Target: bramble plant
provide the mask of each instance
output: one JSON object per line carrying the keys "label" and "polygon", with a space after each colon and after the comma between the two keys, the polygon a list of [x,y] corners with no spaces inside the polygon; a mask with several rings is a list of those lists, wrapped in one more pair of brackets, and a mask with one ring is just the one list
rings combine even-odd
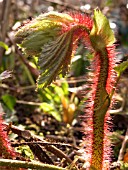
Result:
{"label": "bramble plant", "polygon": [[[64,77],[68,71],[71,60],[76,50],[78,40],[81,39],[85,45],[90,49],[90,52],[94,54],[93,61],[91,65],[93,72],[93,76],[91,88],[91,95],[88,101],[88,109],[85,109],[86,115],[88,114],[88,122],[86,125],[83,121],[83,130],[86,134],[88,128],[88,144],[86,144],[86,149],[84,154],[85,158],[85,168],[91,169],[102,170],[106,170],[110,168],[110,156],[111,152],[109,139],[107,136],[109,130],[108,123],[110,121],[109,110],[117,81],[120,74],[125,67],[127,67],[128,63],[124,66],[116,67],[114,71],[115,63],[115,58],[116,54],[115,49],[115,38],[112,30],[110,29],[109,22],[99,9],[94,10],[94,15],[93,19],[87,15],[73,12],[65,14],[66,13],[51,12],[44,14],[42,14],[38,17],[34,19],[19,29],[16,35],[16,41],[22,49],[25,54],[29,55],[38,56],[38,64],[40,71],[40,75],[37,81],[37,88],[43,88],[50,84],[54,80],[55,80],[58,74],[62,74]],[[86,139],[83,139],[83,144],[85,143]],[[119,73],[115,74],[115,70]]]}
{"label": "bramble plant", "polygon": [[[94,78],[92,81],[92,94],[90,98],[88,113],[89,117],[88,124],[89,128],[88,137],[89,142],[88,143],[87,149],[85,152],[86,160],[85,160],[88,165],[87,168],[101,170],[105,170],[109,169],[109,162],[110,148],[108,144],[109,139],[108,139],[106,134],[108,130],[107,123],[109,119],[109,114],[108,109],[110,105],[114,87],[114,80],[117,78],[114,76],[115,56],[115,47],[113,44],[115,40],[114,34],[110,28],[109,23],[106,17],[98,9],[94,11],[94,16],[93,21],[89,16],[77,13],[67,14],[52,12],[45,14],[41,15],[28,24],[24,26],[20,29],[16,35],[19,45],[27,55],[34,55],[38,56],[38,63],[40,70],[40,75],[38,79],[37,84],[38,88],[42,88],[47,86],[55,79],[58,74],[62,74],[63,76],[67,73],[71,59],[76,49],[78,40],[82,39],[85,45],[90,48],[90,51],[94,53],[94,61],[92,64],[92,68],[94,72]],[[86,126],[87,125],[83,124],[84,131],[87,131]],[[84,138],[83,143],[86,142]]]}

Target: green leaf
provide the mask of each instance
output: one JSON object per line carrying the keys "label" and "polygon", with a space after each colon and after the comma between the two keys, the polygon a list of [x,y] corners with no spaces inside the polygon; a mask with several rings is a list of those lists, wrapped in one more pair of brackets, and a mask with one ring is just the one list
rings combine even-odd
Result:
{"label": "green leaf", "polygon": [[49,87],[44,89],[43,92],[43,101],[50,103],[54,100],[53,99],[54,95],[52,86]]}
{"label": "green leaf", "polygon": [[53,97],[53,102],[54,102],[56,106],[57,104],[59,108],[61,104],[61,99],[59,95],[57,94],[56,93]]}
{"label": "green leaf", "polygon": [[8,49],[8,45],[1,41],[0,42],[0,47],[4,48],[7,52]]}
{"label": "green leaf", "polygon": [[61,121],[61,116],[59,112],[57,111],[56,110],[52,104],[50,104],[43,102],[40,107],[41,109],[42,107],[43,111],[47,113],[52,115],[56,120]]}
{"label": "green leaf", "polygon": [[33,160],[34,158],[34,156],[30,148],[28,147],[30,146],[25,145],[24,146],[20,146],[16,148],[16,151],[21,154],[21,155],[25,157]]}
{"label": "green leaf", "polygon": [[[73,56],[75,49],[77,44],[76,43],[81,36],[83,35],[83,39],[87,36],[84,37],[84,33],[90,34],[90,29],[91,24],[88,25],[85,19],[85,23],[84,20],[84,16],[83,19],[83,24],[82,21],[82,15],[71,16],[67,14],[55,12],[50,12],[48,13],[39,15],[38,17],[21,27],[16,34],[16,41],[18,45],[22,48],[23,52],[29,55],[35,56],[39,57],[38,61],[38,65],[40,70],[40,76],[38,77],[37,84],[37,88],[42,88],[47,86],[59,75],[65,76],[68,71],[72,56]],[[90,24],[91,23],[91,19],[90,18],[90,22],[88,17],[87,16],[87,20]]]}
{"label": "green leaf", "polygon": [[[84,18],[82,24],[82,15],[79,16],[75,18],[75,14],[74,17],[73,17],[67,14],[55,12],[48,12],[50,13],[43,14],[21,27],[16,34],[16,41],[23,51],[25,54],[39,57],[38,61],[38,65],[40,70],[40,75],[37,81],[37,88],[42,88],[47,86],[59,75],[65,76],[68,71],[71,59],[74,53],[76,47],[76,43],[81,36],[81,32],[89,34],[90,32],[90,26],[85,22],[84,24]],[[87,16],[87,20],[89,20],[88,18]],[[91,18],[90,21],[91,23]],[[87,28],[86,25],[87,24]]]}
{"label": "green leaf", "polygon": [[16,98],[15,97],[8,94],[6,94],[1,97],[1,98],[7,107],[12,111],[14,110],[14,107],[16,103]]}
{"label": "green leaf", "polygon": [[95,9],[94,12],[94,19],[93,17],[94,22],[93,27],[90,34],[90,37],[93,48],[97,51],[98,51],[105,48],[107,46],[112,45],[115,41],[115,39],[114,34],[111,28],[110,27],[108,19],[105,17],[99,9]]}
{"label": "green leaf", "polygon": [[128,60],[126,61],[125,61],[120,64],[114,68],[116,72],[120,75],[123,73],[121,72],[124,72],[128,67]]}
{"label": "green leaf", "polygon": [[56,79],[57,75],[62,74],[64,77],[67,72],[69,68],[69,65],[71,61],[72,53],[72,32],[70,31],[68,32],[63,34],[53,41],[51,41],[43,46],[42,53],[39,58],[38,63],[38,64],[40,68],[40,75],[37,81],[37,87],[40,88],[46,87],[48,85],[54,80]]}
{"label": "green leaf", "polygon": [[60,115],[59,111],[51,111],[50,114],[58,121],[62,121],[61,114]]}
{"label": "green leaf", "polygon": [[52,41],[61,33],[62,29],[62,24],[66,26],[70,24],[69,23],[73,22],[73,18],[67,14],[64,14],[56,12],[50,12],[48,13],[39,15],[39,16],[27,24],[20,28],[16,34],[16,41],[22,49],[27,55],[36,55],[37,57],[41,53],[43,45],[49,43],[47,42]]}
{"label": "green leaf", "polygon": [[52,95],[47,93],[46,91],[45,96],[46,99],[47,97],[47,101],[52,101]]}
{"label": "green leaf", "polygon": [[55,80],[57,75],[62,74],[63,76],[67,73],[72,55],[72,32],[70,31],[67,32],[62,34],[62,28],[66,28],[70,24],[74,22],[74,20],[70,15],[62,13],[54,12],[48,12],[50,13],[43,14],[33,20],[19,29],[16,35],[16,40],[19,45],[22,49],[27,55],[35,55],[39,57],[38,61],[38,65],[40,69],[40,75],[37,81],[38,86],[36,87],[41,88],[45,87],[48,85],[54,80]]}
{"label": "green leaf", "polygon": [[64,95],[68,95],[69,94],[68,87],[69,87],[67,82],[65,81],[64,83],[63,81],[61,85],[64,92]]}
{"label": "green leaf", "polygon": [[49,104],[45,102],[43,102],[40,107],[45,111],[43,112],[49,112],[53,110],[54,110],[54,106],[51,104]]}
{"label": "green leaf", "polygon": [[57,86],[55,86],[54,90],[57,95],[58,93],[58,97],[59,95],[60,97],[64,95],[64,92],[61,87]]}

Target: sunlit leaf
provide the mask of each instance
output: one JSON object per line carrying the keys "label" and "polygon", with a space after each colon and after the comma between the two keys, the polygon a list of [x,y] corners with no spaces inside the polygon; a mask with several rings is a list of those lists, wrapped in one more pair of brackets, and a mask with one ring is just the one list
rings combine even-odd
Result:
{"label": "sunlit leaf", "polygon": [[16,34],[16,40],[17,44],[21,47],[23,52],[28,55],[37,56],[38,58],[38,64],[40,71],[40,75],[37,81],[37,87],[39,88],[43,88],[47,86],[53,81],[55,80],[57,76],[61,74],[63,76],[65,76],[68,71],[71,60],[72,57],[75,51],[77,46],[77,42],[80,38],[84,38],[85,42],[87,37],[89,38],[88,34],[89,34],[92,27],[92,19],[86,15],[78,14],[67,14],[55,12],[48,12],[50,13],[43,14],[33,20],[27,24],[20,28]]}
{"label": "sunlit leaf", "polygon": [[16,151],[22,155],[23,156],[30,159],[34,159],[34,156],[30,148],[28,147],[30,146],[25,145],[24,146],[20,146],[16,148]]}
{"label": "sunlit leaf", "polygon": [[52,115],[56,120],[61,121],[61,116],[59,112],[57,111],[56,110],[52,104],[50,104],[43,102],[40,107],[41,109],[42,107],[43,111],[47,113]]}
{"label": "sunlit leaf", "polygon": [[7,52],[8,49],[8,45],[1,41],[0,42],[0,47],[4,48]]}
{"label": "sunlit leaf", "polygon": [[61,86],[63,90],[65,95],[68,95],[69,93],[68,88],[68,84],[65,80],[65,82],[63,82],[62,81]]}
{"label": "sunlit leaf", "polygon": [[69,15],[56,12],[50,12],[48,13],[39,15],[38,17],[34,19],[29,23],[20,28],[16,34],[16,41],[22,49],[27,55],[34,55],[38,56],[41,52],[42,51],[42,47],[50,41],[52,41],[57,37],[60,32],[62,28],[62,23],[67,26],[69,23],[73,21],[72,17],[69,16]]}
{"label": "sunlit leaf", "polygon": [[53,102],[56,102],[54,103],[59,104],[59,108],[60,107],[61,101],[60,96],[58,94],[54,94],[53,98]]}
{"label": "sunlit leaf", "polygon": [[108,45],[112,45],[115,41],[114,33],[113,32],[110,27],[108,19],[105,17],[99,9],[95,9],[97,10],[94,10],[94,24],[90,34],[90,37],[93,48],[97,51],[100,49],[101,51],[101,49],[106,47]]}
{"label": "sunlit leaf", "polygon": [[120,64],[114,68],[115,70],[119,75],[123,73],[121,72],[124,72],[128,67],[128,60],[126,61],[125,61]]}
{"label": "sunlit leaf", "polygon": [[47,93],[45,93],[45,97],[50,101],[52,101],[52,95]]}
{"label": "sunlit leaf", "polygon": [[49,111],[54,110],[54,106],[50,104],[43,102],[40,107],[45,111],[43,112],[51,112]]}
{"label": "sunlit leaf", "polygon": [[64,92],[62,88],[58,86],[55,86],[54,90],[58,95],[59,96],[63,96],[64,94]]}

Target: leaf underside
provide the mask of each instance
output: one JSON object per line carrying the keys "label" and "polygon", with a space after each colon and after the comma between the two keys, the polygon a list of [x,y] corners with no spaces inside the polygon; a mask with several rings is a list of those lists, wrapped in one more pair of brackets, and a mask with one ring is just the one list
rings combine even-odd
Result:
{"label": "leaf underside", "polygon": [[38,88],[42,88],[47,86],[48,85],[54,80],[56,79],[57,75],[62,74],[62,76],[65,76],[68,71],[70,62],[71,61],[72,53],[72,33],[70,32],[66,32],[68,33],[65,33],[60,36],[53,41],[51,41],[43,46],[42,52],[38,60],[38,64],[40,68],[40,75],[37,81]]}

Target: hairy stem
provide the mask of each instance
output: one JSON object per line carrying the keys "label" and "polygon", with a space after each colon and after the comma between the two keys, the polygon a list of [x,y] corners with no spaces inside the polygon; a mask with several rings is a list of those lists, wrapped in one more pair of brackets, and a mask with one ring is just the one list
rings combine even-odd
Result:
{"label": "hairy stem", "polygon": [[91,166],[97,168],[98,170],[102,170],[103,161],[104,155],[104,130],[105,132],[104,123],[105,123],[104,121],[106,113],[110,105],[110,101],[109,96],[106,89],[106,85],[107,81],[109,68],[108,59],[107,53],[105,49],[104,50],[98,53],[99,61],[98,60],[99,68],[99,74],[97,82],[96,92],[95,96],[94,103],[93,119],[93,132],[92,149],[92,155]]}

